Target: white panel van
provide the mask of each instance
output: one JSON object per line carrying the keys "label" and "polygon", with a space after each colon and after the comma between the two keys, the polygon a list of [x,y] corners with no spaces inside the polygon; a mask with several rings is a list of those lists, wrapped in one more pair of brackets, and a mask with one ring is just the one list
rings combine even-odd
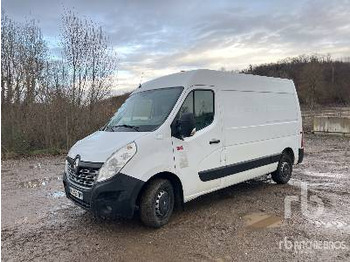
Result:
{"label": "white panel van", "polygon": [[204,194],[263,175],[272,174],[272,179],[279,184],[287,183],[291,177],[293,164],[301,163],[304,155],[301,114],[297,95],[293,82],[289,80],[243,74],[237,74],[205,70],[196,70],[169,75],[147,82],[134,91],[105,126],[100,130],[77,142],[70,150],[67,157],[63,181],[67,197],[80,206],[91,211],[96,215],[105,217],[112,216],[132,217],[137,209],[143,223],[148,226],[159,227],[167,223],[175,207]]}

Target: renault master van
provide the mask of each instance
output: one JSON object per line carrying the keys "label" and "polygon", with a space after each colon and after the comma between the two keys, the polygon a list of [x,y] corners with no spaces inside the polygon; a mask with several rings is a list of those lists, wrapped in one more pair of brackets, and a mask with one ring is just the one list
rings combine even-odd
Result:
{"label": "renault master van", "polygon": [[289,80],[243,74],[237,74],[205,70],[196,70],[165,76],[145,83],[134,91],[105,126],[98,131],[77,142],[70,150],[66,159],[65,170],[63,179],[66,196],[78,205],[92,212],[96,215],[105,217],[116,216],[131,218],[136,210],[145,226],[160,227],[168,222],[175,206],[179,206],[204,194],[270,173],[277,184],[287,183],[291,177],[293,165],[301,162],[303,158],[302,122],[297,94],[293,82]]}

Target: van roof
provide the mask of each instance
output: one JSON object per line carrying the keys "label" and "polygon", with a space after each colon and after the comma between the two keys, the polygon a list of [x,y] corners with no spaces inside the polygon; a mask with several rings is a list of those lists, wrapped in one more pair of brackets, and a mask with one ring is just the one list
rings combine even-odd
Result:
{"label": "van roof", "polygon": [[263,92],[272,92],[295,93],[294,85],[292,81],[287,79],[269,77],[246,74],[226,72],[203,69],[187,71],[164,76],[144,83],[139,89],[135,90],[135,92],[145,91],[147,90],[178,86],[182,86],[186,88],[193,86],[214,86],[222,90],[252,91]]}

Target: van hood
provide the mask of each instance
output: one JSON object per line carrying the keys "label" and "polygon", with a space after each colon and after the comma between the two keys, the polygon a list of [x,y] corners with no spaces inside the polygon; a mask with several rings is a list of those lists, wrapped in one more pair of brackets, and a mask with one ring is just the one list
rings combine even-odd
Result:
{"label": "van hood", "polygon": [[78,155],[80,155],[82,161],[97,162],[105,162],[110,155],[127,144],[134,141],[138,138],[148,134],[147,132],[112,132],[98,131],[80,140],[73,145],[68,154],[69,157],[74,158]]}

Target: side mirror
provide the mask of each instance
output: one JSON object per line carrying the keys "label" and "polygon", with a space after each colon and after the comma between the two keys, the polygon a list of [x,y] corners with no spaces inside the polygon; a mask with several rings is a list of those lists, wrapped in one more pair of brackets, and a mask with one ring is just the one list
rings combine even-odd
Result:
{"label": "side mirror", "polygon": [[172,129],[173,129],[173,136],[182,139],[182,138],[191,136],[193,131],[195,128],[195,119],[193,113],[186,113],[182,114],[181,118],[177,120],[174,124],[175,124]]}

